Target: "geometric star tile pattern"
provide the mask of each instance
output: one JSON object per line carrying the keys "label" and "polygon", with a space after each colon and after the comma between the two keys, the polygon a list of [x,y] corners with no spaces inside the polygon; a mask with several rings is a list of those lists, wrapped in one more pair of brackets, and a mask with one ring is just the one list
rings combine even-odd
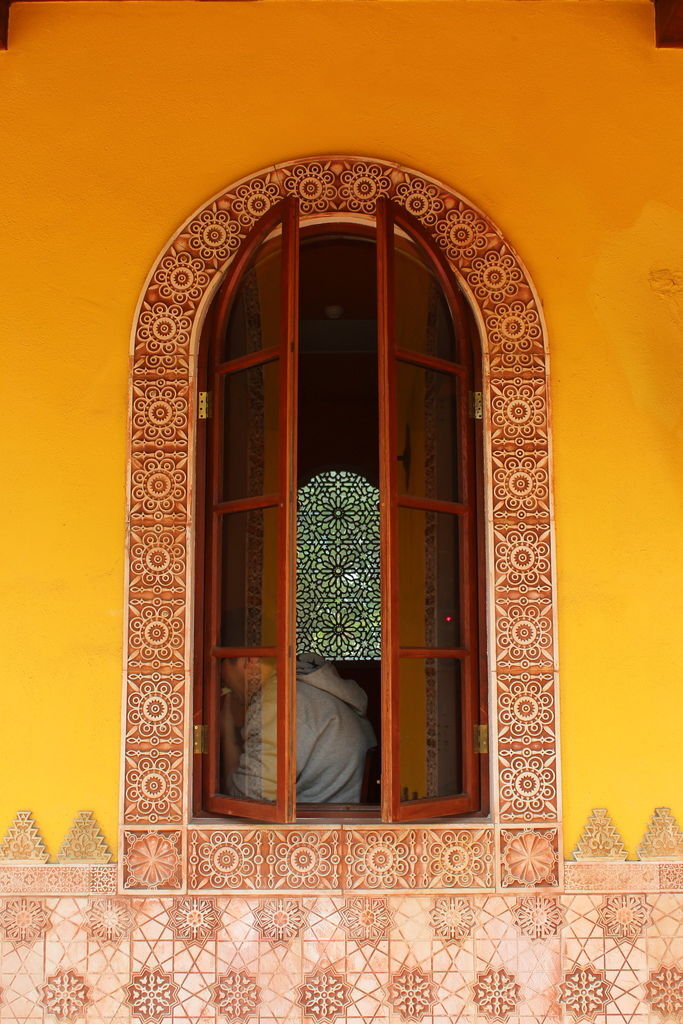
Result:
{"label": "geometric star tile pattern", "polygon": [[125,1024],[189,1024],[193,1022],[335,1024],[471,1021],[518,1024],[592,1021],[596,1024],[645,1024],[649,1021],[680,1021],[683,1004],[683,893],[515,893],[450,895],[444,890],[433,894],[246,896],[239,895],[10,898],[0,901],[0,1021],[37,1023],[45,1021]]}

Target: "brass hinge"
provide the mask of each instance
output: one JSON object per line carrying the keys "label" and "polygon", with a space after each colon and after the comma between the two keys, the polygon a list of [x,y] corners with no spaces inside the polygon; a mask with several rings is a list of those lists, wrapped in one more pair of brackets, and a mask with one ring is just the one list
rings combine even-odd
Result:
{"label": "brass hinge", "polygon": [[479,391],[469,391],[469,407],[470,417],[474,419],[483,419],[483,393]]}
{"label": "brass hinge", "polygon": [[212,393],[207,391],[208,392],[199,392],[198,399],[198,419],[207,419],[212,417]]}
{"label": "brass hinge", "polygon": [[204,754],[208,752],[208,729],[206,725],[201,724],[199,725],[194,725],[193,736],[193,750],[195,754]]}
{"label": "brass hinge", "polygon": [[484,754],[488,753],[488,725],[484,724],[479,724],[474,726],[474,752],[480,754]]}

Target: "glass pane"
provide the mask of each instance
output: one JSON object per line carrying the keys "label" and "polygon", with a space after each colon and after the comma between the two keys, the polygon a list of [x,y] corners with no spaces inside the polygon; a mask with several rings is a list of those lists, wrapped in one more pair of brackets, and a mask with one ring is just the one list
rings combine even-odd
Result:
{"label": "glass pane", "polygon": [[338,671],[333,664],[314,654],[304,654],[297,657],[296,703],[297,714],[297,802],[302,803],[356,804],[368,801],[368,777],[372,763],[371,751],[377,746],[376,734],[367,716],[368,693],[343,670]]}
{"label": "glass pane", "polygon": [[280,345],[282,255],[281,250],[281,234],[260,246],[245,271],[232,304],[219,358],[222,362],[238,358],[249,353]]}
{"label": "glass pane", "polygon": [[380,658],[381,649],[379,490],[358,474],[332,471],[319,474],[299,490],[297,521],[297,652],[313,652],[326,658],[343,659]]}
{"label": "glass pane", "polygon": [[450,501],[460,501],[458,427],[458,391],[461,383],[452,375],[423,369],[417,366],[399,362],[397,368],[397,453],[400,464],[398,471],[398,484],[399,494]]}
{"label": "glass pane", "polygon": [[462,732],[463,724],[461,662],[451,659],[405,659],[400,660],[400,705],[399,728],[401,799],[406,800],[453,796],[462,792],[463,764]]}
{"label": "glass pane", "polygon": [[458,360],[458,346],[451,314],[440,283],[432,268],[416,245],[406,238],[396,235],[395,240],[395,291],[396,343],[398,347],[454,361]]}
{"label": "glass pane", "polygon": [[463,632],[461,618],[459,577],[460,573],[459,516],[412,509],[398,508],[399,609],[399,643],[400,647],[455,648],[460,646]]}
{"label": "glass pane", "polygon": [[277,541],[277,509],[271,508],[235,513],[223,516],[220,524],[222,545],[221,614],[219,645],[226,647],[270,647],[276,644],[278,546]]}
{"label": "glass pane", "polygon": [[306,240],[304,235],[301,251],[300,281],[300,353],[298,373],[297,486],[302,487],[323,471],[353,472],[377,486],[379,471],[377,331],[376,308],[376,245],[362,238],[332,236]]}
{"label": "glass pane", "polygon": [[220,676],[219,738],[220,756],[219,776],[221,792],[235,797],[271,803],[275,801],[277,788],[277,689],[274,659],[262,659],[254,657],[222,659],[219,666]]}
{"label": "glass pane", "polygon": [[277,492],[278,483],[278,457],[279,361],[276,360],[221,377],[222,399],[222,482],[219,499],[225,501]]}

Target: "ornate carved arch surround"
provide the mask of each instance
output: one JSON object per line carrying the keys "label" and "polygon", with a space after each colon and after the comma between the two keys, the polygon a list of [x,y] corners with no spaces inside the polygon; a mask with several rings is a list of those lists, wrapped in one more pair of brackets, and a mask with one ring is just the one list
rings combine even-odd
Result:
{"label": "ornate carved arch surround", "polygon": [[[205,205],[184,224],[153,266],[141,299],[133,334],[132,395],[128,520],[127,639],[122,786],[122,888],[127,891],[239,890],[422,889],[453,887],[472,891],[560,886],[557,685],[546,339],[540,305],[523,264],[489,218],[452,189],[419,173],[386,161],[334,156],[296,160],[260,171],[236,184]],[[379,196],[389,196],[418,218],[445,255],[468,295],[479,325],[484,359],[485,470],[491,718],[492,819],[427,826],[358,825],[270,826],[190,822],[193,472],[196,412],[196,359],[203,316],[246,233],[275,202],[288,194],[299,198],[302,221],[331,214],[373,214]]]}

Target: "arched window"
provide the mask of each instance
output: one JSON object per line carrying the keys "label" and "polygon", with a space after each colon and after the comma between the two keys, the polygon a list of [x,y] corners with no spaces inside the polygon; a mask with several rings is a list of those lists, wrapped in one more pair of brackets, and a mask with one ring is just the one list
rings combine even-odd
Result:
{"label": "arched window", "polygon": [[296,202],[287,198],[260,221],[236,258],[208,317],[200,365],[210,410],[199,445],[197,687],[208,731],[197,810],[268,821],[347,814],[399,821],[485,811],[484,770],[475,739],[485,702],[482,524],[478,406],[481,366],[474,320],[449,270],[410,215],[387,201],[379,202],[377,219],[300,223]]}

